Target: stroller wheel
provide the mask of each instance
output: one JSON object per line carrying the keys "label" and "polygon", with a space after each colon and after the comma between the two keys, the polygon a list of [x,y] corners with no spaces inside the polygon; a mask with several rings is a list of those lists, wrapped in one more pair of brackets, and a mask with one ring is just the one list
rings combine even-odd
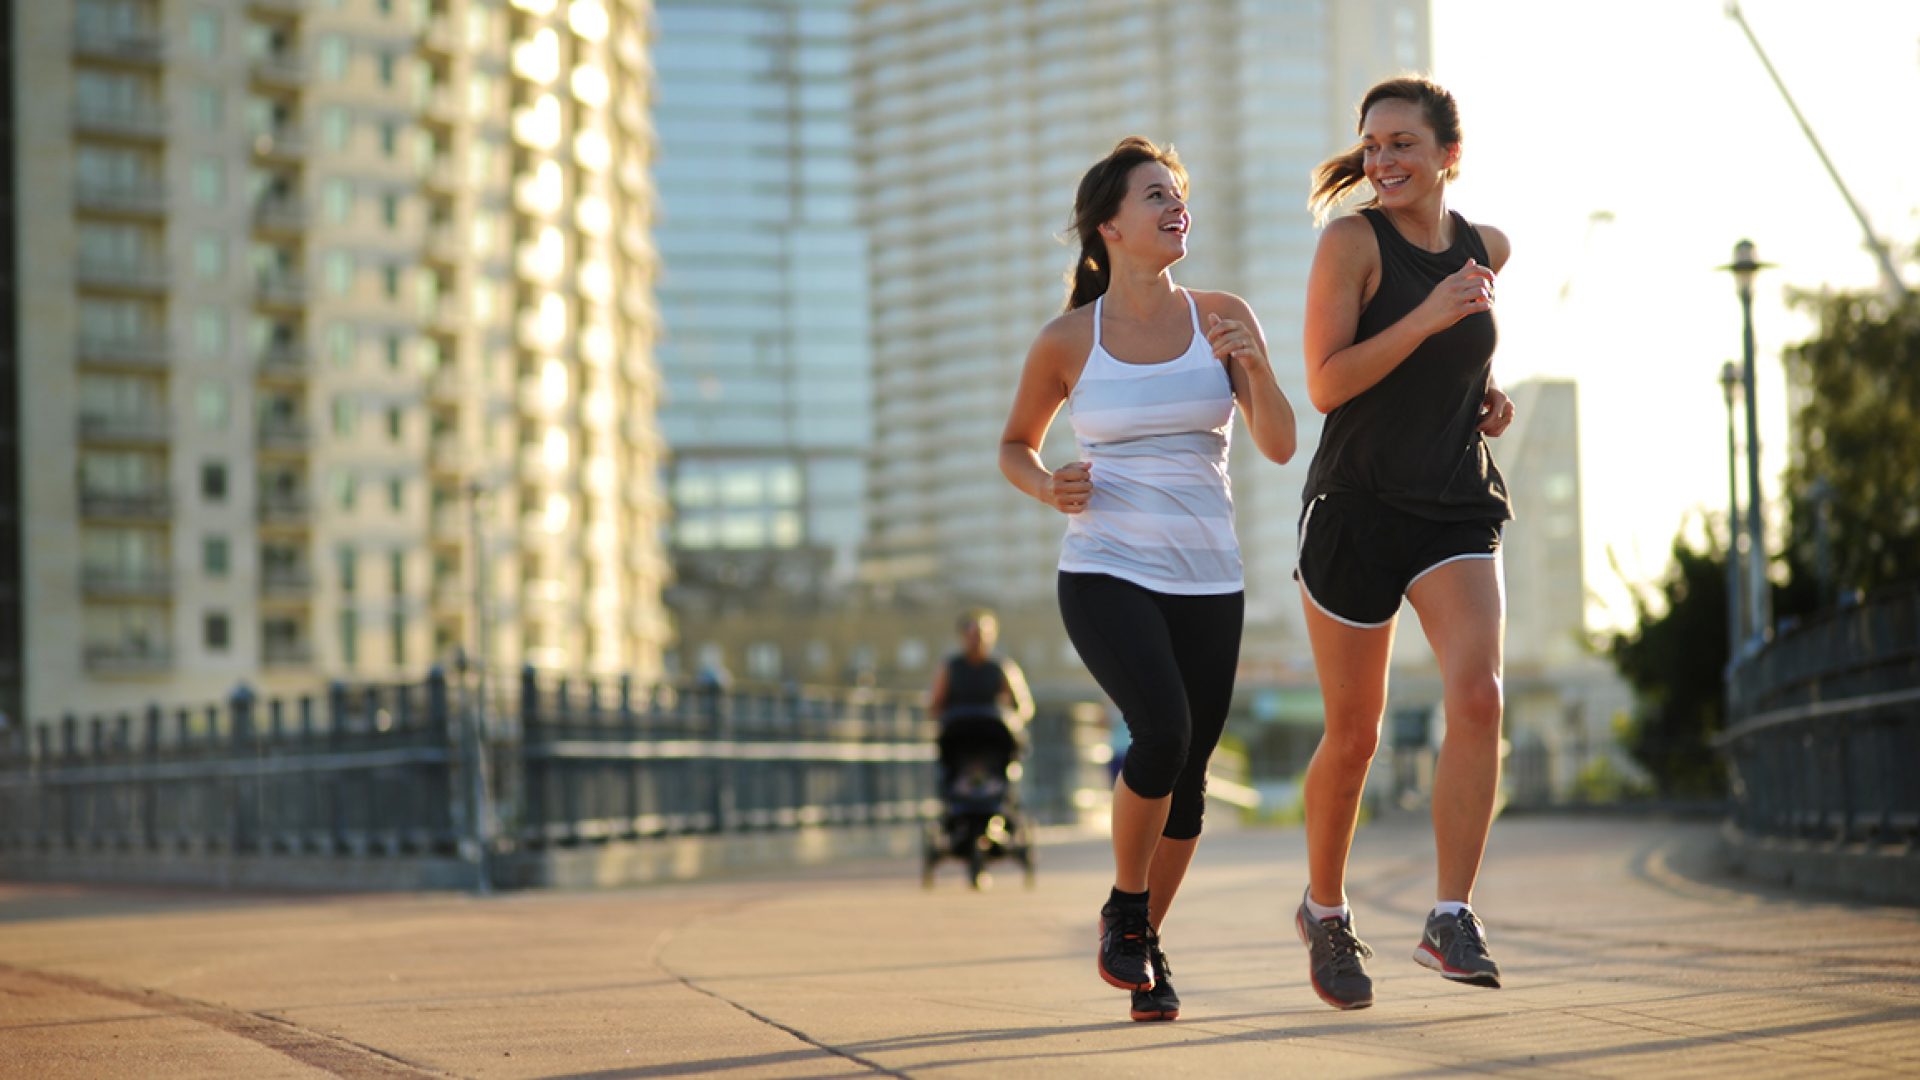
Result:
{"label": "stroller wheel", "polygon": [[986,855],[980,846],[976,845],[967,852],[969,885],[976,891],[984,890],[990,886],[991,878],[985,873]]}
{"label": "stroller wheel", "polygon": [[1023,868],[1024,884],[1029,889],[1034,888],[1036,883],[1036,872],[1034,851],[1030,845],[1022,845],[1017,852],[1017,857]]}

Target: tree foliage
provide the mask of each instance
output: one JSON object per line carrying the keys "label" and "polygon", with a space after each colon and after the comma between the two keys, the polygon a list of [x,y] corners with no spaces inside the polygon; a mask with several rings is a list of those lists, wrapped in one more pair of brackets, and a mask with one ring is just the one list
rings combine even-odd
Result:
{"label": "tree foliage", "polygon": [[[1787,560],[1793,570],[1814,575],[1826,568],[1826,589],[1808,581],[1808,594],[1829,605],[1839,593],[1871,592],[1893,584],[1920,580],[1920,296],[1910,295],[1897,307],[1877,294],[1799,294],[1795,303],[1814,309],[1820,325],[1816,336],[1786,351],[1788,371],[1798,405],[1794,415],[1793,456],[1786,483],[1790,514]],[[1824,517],[1826,557],[1822,559],[1820,537]]]}
{"label": "tree foliage", "polygon": [[1673,542],[1673,564],[1656,588],[1635,591],[1636,628],[1613,637],[1607,649],[1616,668],[1635,690],[1637,713],[1625,740],[1629,752],[1651,773],[1661,794],[1672,797],[1711,796],[1724,792],[1725,776],[1710,741],[1724,726],[1723,670],[1728,659],[1727,576],[1725,546],[1719,529],[1711,529],[1706,543],[1696,550],[1683,534]]}

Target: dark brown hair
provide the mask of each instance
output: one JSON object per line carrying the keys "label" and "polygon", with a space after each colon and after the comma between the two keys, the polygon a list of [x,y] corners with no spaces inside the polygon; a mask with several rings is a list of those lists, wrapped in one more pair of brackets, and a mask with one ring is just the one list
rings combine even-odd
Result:
{"label": "dark brown hair", "polygon": [[[1357,131],[1363,127],[1368,111],[1381,100],[1401,100],[1420,106],[1424,117],[1442,147],[1458,145],[1462,138],[1457,106],[1451,93],[1423,76],[1403,76],[1378,83],[1365,93],[1358,110]],[[1357,143],[1346,151],[1328,159],[1315,169],[1309,204],[1317,220],[1321,220],[1354,188],[1365,181],[1363,145]],[[1444,177],[1450,181],[1457,177],[1458,169],[1456,165],[1447,170]]]}
{"label": "dark brown hair", "polygon": [[1162,149],[1143,136],[1129,136],[1121,140],[1108,155],[1087,170],[1078,187],[1069,231],[1079,240],[1080,251],[1072,270],[1067,274],[1068,296],[1065,307],[1070,311],[1093,301],[1109,288],[1111,265],[1099,227],[1115,217],[1128,190],[1128,178],[1134,167],[1155,161],[1170,169],[1185,196],[1189,178],[1172,145]]}

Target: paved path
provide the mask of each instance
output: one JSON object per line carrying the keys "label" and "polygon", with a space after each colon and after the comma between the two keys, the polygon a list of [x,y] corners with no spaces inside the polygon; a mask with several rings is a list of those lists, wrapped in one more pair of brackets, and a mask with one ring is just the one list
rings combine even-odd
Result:
{"label": "paved path", "polygon": [[1348,1014],[1326,1009],[1311,992],[1288,918],[1304,881],[1298,831],[1221,831],[1209,837],[1165,936],[1186,1008],[1177,1024],[1130,1024],[1126,998],[1092,973],[1093,921],[1108,880],[1103,844],[1085,840],[1046,848],[1037,889],[1006,876],[988,893],[967,893],[951,870],[928,894],[910,864],[870,864],[792,877],[594,893],[294,898],[0,886],[0,1077],[388,1076],[537,1077],[1425,1076],[1470,1072],[1528,1077],[1920,1075],[1920,910],[1831,904],[1735,887],[1713,878],[1711,826],[1526,817],[1499,822],[1479,902],[1509,985],[1496,992],[1448,985],[1409,960],[1432,889],[1426,832],[1411,822],[1362,830],[1350,890],[1362,934],[1376,947],[1377,1006]]}

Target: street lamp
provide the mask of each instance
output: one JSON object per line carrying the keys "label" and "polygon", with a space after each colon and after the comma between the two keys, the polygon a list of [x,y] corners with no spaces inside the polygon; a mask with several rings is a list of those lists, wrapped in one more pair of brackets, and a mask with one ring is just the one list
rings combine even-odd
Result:
{"label": "street lamp", "polygon": [[1720,268],[1733,274],[1743,314],[1743,362],[1742,375],[1744,379],[1748,469],[1748,492],[1747,523],[1749,542],[1747,556],[1749,594],[1747,611],[1751,646],[1756,647],[1770,634],[1771,618],[1766,572],[1767,562],[1762,521],[1762,489],[1760,483],[1760,448],[1757,430],[1755,351],[1752,311],[1754,277],[1759,270],[1771,265],[1756,261],[1754,243],[1744,239],[1735,244],[1733,262]]}
{"label": "street lamp", "polygon": [[1727,564],[1727,603],[1729,663],[1738,657],[1744,636],[1739,533],[1741,529],[1737,482],[1738,464],[1735,411],[1735,392],[1740,380],[1739,369],[1730,360],[1721,369],[1720,380],[1727,411],[1727,439],[1729,502]]}

